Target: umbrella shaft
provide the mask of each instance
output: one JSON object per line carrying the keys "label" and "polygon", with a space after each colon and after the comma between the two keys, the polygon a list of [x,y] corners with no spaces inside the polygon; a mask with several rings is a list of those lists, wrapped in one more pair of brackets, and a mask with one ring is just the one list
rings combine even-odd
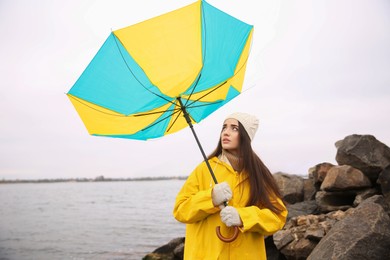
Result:
{"label": "umbrella shaft", "polygon": [[181,109],[186,120],[186,121],[190,128],[194,136],[206,164],[212,177],[215,184],[218,184],[218,182],[209,163],[208,159],[197,136],[190,118],[188,112],[187,112],[185,107],[182,102],[180,97],[178,97],[177,100],[179,101]]}

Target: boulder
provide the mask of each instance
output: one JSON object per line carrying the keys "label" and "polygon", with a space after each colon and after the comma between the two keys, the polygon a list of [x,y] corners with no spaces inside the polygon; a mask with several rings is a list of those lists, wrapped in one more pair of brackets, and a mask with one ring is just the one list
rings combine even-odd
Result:
{"label": "boulder", "polygon": [[318,212],[318,208],[317,204],[315,200],[305,200],[307,201],[300,202],[293,204],[288,204],[287,207],[288,211],[288,215],[287,220],[291,219],[289,218],[297,217],[303,215],[307,215],[314,214]]}
{"label": "boulder", "polygon": [[326,162],[318,164],[317,165],[309,169],[309,175],[311,175],[313,176],[314,184],[318,187],[320,187],[321,184],[325,178],[327,174],[327,173],[334,165],[330,163]]}
{"label": "boulder", "polygon": [[279,172],[274,174],[273,175],[280,189],[283,196],[283,199],[288,203],[294,204],[294,203],[303,201],[303,195],[304,181],[303,177],[295,175],[291,175]]}
{"label": "boulder", "polygon": [[373,188],[369,188],[369,189],[362,190],[358,192],[357,193],[355,199],[353,203],[353,206],[356,207],[362,203],[365,200],[375,195],[379,195],[380,193],[377,189]]}
{"label": "boulder", "polygon": [[370,135],[360,135],[354,134],[346,137],[342,140],[336,142],[335,145],[337,149],[336,160],[339,165],[349,165],[360,170],[372,180],[377,179],[381,171],[387,167],[390,163],[390,148],[381,142],[377,140],[374,136]]}
{"label": "boulder", "polygon": [[184,237],[181,237],[173,239],[166,244],[156,249],[151,253],[148,254],[141,259],[144,260],[182,260],[184,255],[184,247],[185,239]]}
{"label": "boulder", "polygon": [[357,193],[357,191],[342,191],[332,192],[320,191],[316,193],[316,204],[317,202],[319,212],[324,213],[340,210],[346,210],[352,207],[356,197]]}
{"label": "boulder", "polygon": [[307,260],[328,259],[367,259],[376,260],[389,259],[390,235],[390,219],[388,215],[381,204],[383,204],[383,196],[378,195],[366,200],[355,209],[351,210],[350,214],[335,224],[326,236],[321,240],[308,257]]}
{"label": "boulder", "polygon": [[316,190],[313,177],[308,179],[304,179],[303,182],[303,201],[313,200],[315,198],[315,194],[317,190]]}
{"label": "boulder", "polygon": [[386,167],[379,175],[377,182],[380,186],[381,191],[384,196],[389,197],[390,197],[390,165]]}
{"label": "boulder", "polygon": [[351,190],[358,189],[366,188],[371,186],[371,183],[367,176],[366,176],[359,170],[347,165],[341,166],[335,166],[330,169],[329,170],[320,187],[320,190],[329,191]]}
{"label": "boulder", "polygon": [[273,241],[273,240],[272,236],[269,236],[265,238],[266,254],[266,259],[269,260],[286,260],[286,259],[282,253],[277,249]]}

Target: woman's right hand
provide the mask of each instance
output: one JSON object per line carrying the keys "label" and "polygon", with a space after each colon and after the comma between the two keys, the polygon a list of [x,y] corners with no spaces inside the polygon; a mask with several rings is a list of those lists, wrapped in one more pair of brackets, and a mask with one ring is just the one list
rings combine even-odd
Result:
{"label": "woman's right hand", "polygon": [[225,204],[223,203],[229,201],[232,197],[232,192],[230,187],[228,183],[226,182],[221,182],[223,183],[216,184],[213,189],[212,192],[212,201],[214,205],[215,206],[219,206]]}

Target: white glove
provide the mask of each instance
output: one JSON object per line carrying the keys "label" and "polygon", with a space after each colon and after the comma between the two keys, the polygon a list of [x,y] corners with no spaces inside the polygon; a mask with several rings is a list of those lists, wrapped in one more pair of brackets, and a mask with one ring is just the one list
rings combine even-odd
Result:
{"label": "white glove", "polygon": [[226,226],[230,227],[235,226],[242,226],[242,224],[243,224],[241,220],[238,212],[235,207],[230,206],[228,206],[221,210],[220,214],[222,222],[226,224]]}
{"label": "white glove", "polygon": [[212,192],[212,201],[214,205],[214,206],[218,206],[228,201],[232,198],[232,192],[230,187],[227,182],[221,182],[223,183],[216,184],[213,189]]}

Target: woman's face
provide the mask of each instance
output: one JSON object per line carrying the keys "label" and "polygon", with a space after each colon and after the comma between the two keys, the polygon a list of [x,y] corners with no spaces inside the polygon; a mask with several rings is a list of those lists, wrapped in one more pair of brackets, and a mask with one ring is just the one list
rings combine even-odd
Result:
{"label": "woman's face", "polygon": [[238,155],[240,142],[239,141],[239,124],[237,120],[235,119],[228,119],[224,122],[221,134],[221,140],[222,148],[229,151],[230,153]]}

